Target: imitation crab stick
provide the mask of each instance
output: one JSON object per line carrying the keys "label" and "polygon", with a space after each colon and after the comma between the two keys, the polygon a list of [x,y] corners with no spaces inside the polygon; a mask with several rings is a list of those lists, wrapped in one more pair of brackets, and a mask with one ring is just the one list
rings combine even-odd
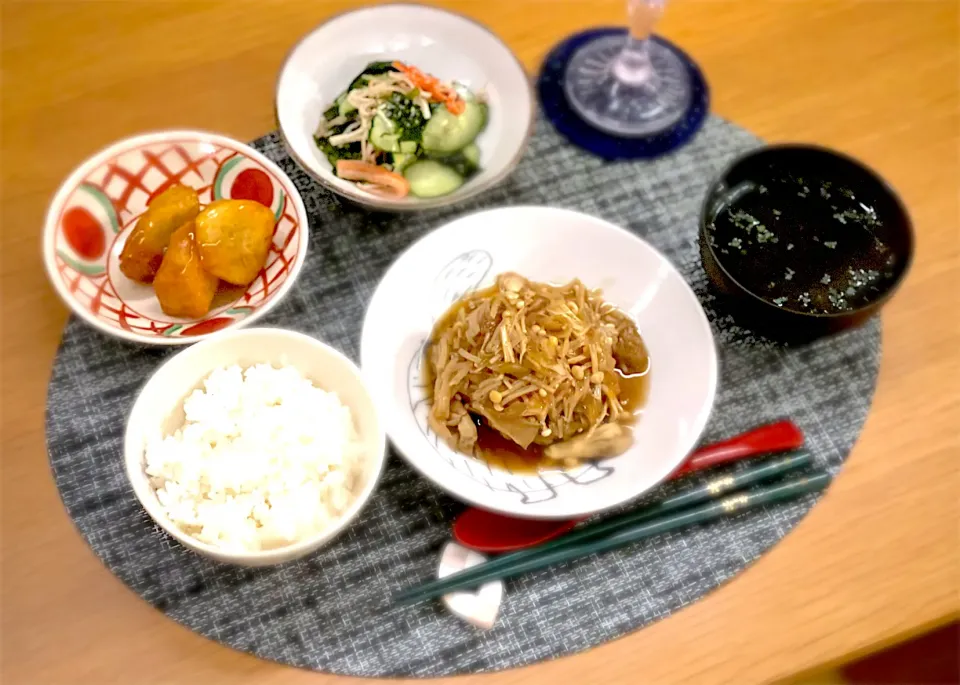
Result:
{"label": "imitation crab stick", "polygon": [[410,66],[396,60],[391,65],[409,78],[418,89],[430,95],[436,100],[444,103],[449,111],[455,115],[461,115],[465,109],[465,102],[454,89],[442,83],[435,77],[424,73],[415,67]]}
{"label": "imitation crab stick", "polygon": [[377,165],[357,160],[338,160],[336,167],[337,175],[346,180],[364,182],[370,184],[367,189],[377,194],[392,197],[400,198],[405,196],[409,193],[410,187],[409,182],[401,175]]}

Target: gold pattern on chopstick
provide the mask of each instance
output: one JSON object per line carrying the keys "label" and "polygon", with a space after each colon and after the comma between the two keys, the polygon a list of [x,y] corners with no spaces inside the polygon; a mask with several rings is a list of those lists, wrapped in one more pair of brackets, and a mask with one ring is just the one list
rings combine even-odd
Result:
{"label": "gold pattern on chopstick", "polygon": [[707,488],[710,493],[715,495],[720,493],[734,485],[734,478],[730,475],[725,477],[719,478],[712,481],[707,484]]}
{"label": "gold pattern on chopstick", "polygon": [[748,503],[749,499],[748,495],[737,495],[726,499],[721,502],[723,509],[728,513],[735,511],[735,510],[744,506]]}

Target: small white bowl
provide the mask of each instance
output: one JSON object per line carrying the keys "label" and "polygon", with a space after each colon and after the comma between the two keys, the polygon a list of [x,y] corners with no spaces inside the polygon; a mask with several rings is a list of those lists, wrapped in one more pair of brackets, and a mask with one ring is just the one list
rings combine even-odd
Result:
{"label": "small white bowl", "polygon": [[[282,66],[276,89],[276,108],[280,132],[289,152],[302,168],[330,190],[365,206],[395,211],[424,209],[449,205],[475,195],[500,182],[513,170],[526,148],[531,133],[536,109],[530,80],[514,54],[495,34],[475,21],[448,11],[419,5],[389,4],[355,10],[335,16],[309,33],[296,44]],[[330,163],[316,145],[314,134],[326,108],[371,61],[400,60],[446,81],[458,81],[476,91],[483,88],[489,101],[489,123],[476,141],[481,152],[481,171],[450,195],[425,199],[410,196],[398,200],[378,197],[334,175]]]}
{"label": "small white bowl", "polygon": [[[526,518],[570,518],[588,515],[633,500],[666,478],[695,446],[710,415],[717,383],[717,355],[709,323],[694,293],[671,263],[647,242],[604,220],[572,211],[545,207],[507,207],[466,215],[428,234],[403,253],[385,275],[369,303],[362,333],[361,354],[363,374],[382,411],[390,439],[410,464],[453,496],[485,509]],[[554,470],[532,475],[513,473],[451,450],[427,425],[428,403],[420,376],[424,346],[436,320],[464,294],[493,283],[496,275],[510,270],[537,281],[562,283],[578,277],[589,288],[602,288],[605,299],[629,314],[637,323],[652,360],[648,399],[635,429],[635,442],[625,454],[565,470]]]}
{"label": "small white bowl", "polygon": [[[304,334],[276,328],[255,328],[227,332],[199,343],[175,355],[158,368],[139,393],[128,419],[124,439],[124,455],[127,474],[137,497],[146,511],[161,528],[189,549],[222,562],[250,566],[278,564],[305,556],[327,543],[348,526],[371,497],[385,462],[385,434],[375,406],[355,364],[335,349]],[[293,366],[324,390],[336,392],[342,402],[351,409],[363,449],[364,466],[361,489],[344,514],[330,527],[311,537],[285,547],[255,552],[229,552],[202,542],[184,532],[166,516],[144,471],[144,450],[149,439],[171,434],[184,422],[183,401],[213,370],[235,364],[245,367],[259,363]]]}

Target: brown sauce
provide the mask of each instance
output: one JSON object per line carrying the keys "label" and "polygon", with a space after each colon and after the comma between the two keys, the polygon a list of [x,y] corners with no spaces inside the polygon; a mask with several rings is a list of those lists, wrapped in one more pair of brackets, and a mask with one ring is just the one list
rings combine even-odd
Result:
{"label": "brown sauce", "polygon": [[449,327],[450,323],[456,319],[460,311],[467,307],[470,298],[481,298],[493,295],[497,290],[497,286],[493,285],[472,292],[466,295],[449,307],[434,325],[431,334],[431,340],[435,339],[437,332]]}
{"label": "brown sauce", "polygon": [[[541,471],[560,470],[566,468],[562,462],[546,457],[543,452],[544,446],[533,443],[526,450],[485,424],[482,418],[474,416],[477,426],[478,440],[473,456],[493,468],[499,468],[515,474],[535,474]],[[633,424],[648,399],[650,371],[641,375],[621,376],[619,400],[632,415],[624,422]],[[428,395],[432,390],[432,383],[428,388]]]}

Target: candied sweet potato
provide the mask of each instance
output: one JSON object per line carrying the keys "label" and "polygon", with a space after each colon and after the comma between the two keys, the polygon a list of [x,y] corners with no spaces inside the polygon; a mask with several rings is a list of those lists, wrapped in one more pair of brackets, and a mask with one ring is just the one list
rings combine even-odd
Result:
{"label": "candied sweet potato", "polygon": [[122,273],[130,279],[144,283],[149,283],[153,281],[162,262],[164,253],[175,231],[187,222],[195,218],[199,212],[199,199],[195,190],[185,185],[175,184],[158,195],[149,205],[146,211],[141,215],[126,242],[120,256],[119,267]]}
{"label": "candied sweet potato", "polygon": [[203,269],[199,255],[195,237],[195,224],[190,220],[174,232],[153,283],[154,289],[162,309],[167,315],[186,318],[201,318],[208,313],[220,280]]}
{"label": "candied sweet potato", "polygon": [[265,264],[273,236],[275,218],[269,208],[253,200],[220,200],[209,205],[196,218],[198,248],[204,269],[221,279],[235,285],[245,286],[254,280]]}

